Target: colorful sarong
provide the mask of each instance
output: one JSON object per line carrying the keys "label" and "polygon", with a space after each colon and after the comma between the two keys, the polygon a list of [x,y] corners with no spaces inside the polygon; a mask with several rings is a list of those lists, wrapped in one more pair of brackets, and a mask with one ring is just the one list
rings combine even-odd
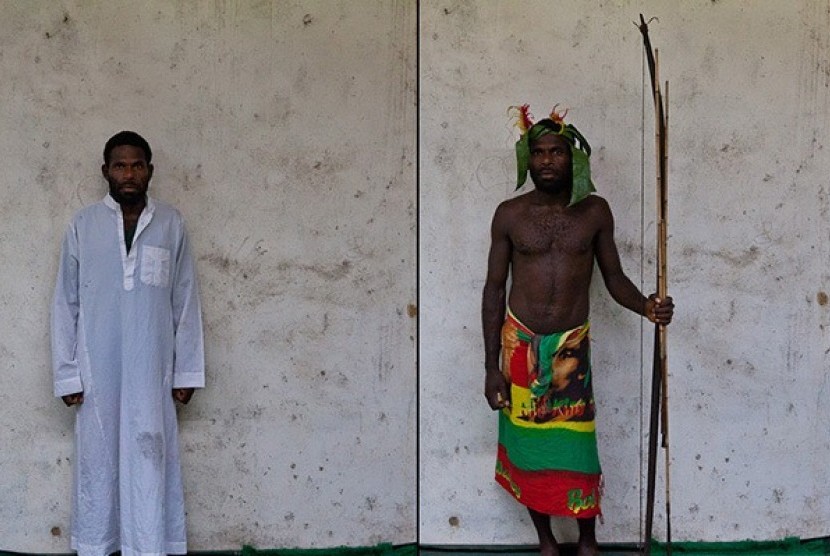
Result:
{"label": "colorful sarong", "polygon": [[496,469],[496,480],[521,503],[534,510],[549,515],[589,518],[600,514],[600,491],[601,471],[598,457],[594,418],[595,410],[591,380],[589,323],[567,331],[546,335],[536,335],[525,326],[509,311],[502,329],[502,371],[511,386],[511,406],[499,412],[499,442]]}

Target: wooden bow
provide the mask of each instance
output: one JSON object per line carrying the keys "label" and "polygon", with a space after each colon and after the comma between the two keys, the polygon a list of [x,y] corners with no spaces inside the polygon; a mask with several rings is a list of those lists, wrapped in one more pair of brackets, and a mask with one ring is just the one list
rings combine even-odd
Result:
{"label": "wooden bow", "polygon": [[[658,417],[661,425],[662,435],[661,445],[665,452],[665,497],[667,537],[666,542],[667,554],[671,555],[670,469],[668,407],[668,395],[667,338],[665,325],[655,324],[653,365],[649,433],[645,535],[642,551],[647,556],[651,551],[655,494]],[[641,13],[639,29],[642,34],[650,74],[655,114],[657,216],[657,295],[661,300],[667,298],[667,225],[668,129],[668,82],[665,83],[665,98],[660,88],[658,51],[653,50],[648,33],[648,24]]]}

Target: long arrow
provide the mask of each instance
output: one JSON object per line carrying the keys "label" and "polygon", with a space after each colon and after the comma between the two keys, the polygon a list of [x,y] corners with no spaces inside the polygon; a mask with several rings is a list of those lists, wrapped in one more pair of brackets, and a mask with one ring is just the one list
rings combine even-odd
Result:
{"label": "long arrow", "polygon": [[[665,325],[655,324],[654,347],[649,433],[645,535],[643,553],[648,556],[651,551],[655,495],[658,419],[662,427],[662,446],[665,451],[665,496],[667,537],[666,541],[667,555],[671,554],[670,465],[668,433],[668,372],[666,348],[667,338]],[[658,52],[653,49],[648,33],[648,24],[641,13],[639,29],[642,34],[650,74],[655,112],[657,217],[657,295],[661,300],[667,297],[667,214],[668,136],[668,82],[665,83],[665,99],[660,88]]]}

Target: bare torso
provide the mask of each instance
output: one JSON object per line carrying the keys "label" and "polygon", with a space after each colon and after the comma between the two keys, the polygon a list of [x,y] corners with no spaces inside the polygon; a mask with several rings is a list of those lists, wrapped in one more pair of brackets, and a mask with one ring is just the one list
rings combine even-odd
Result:
{"label": "bare torso", "polygon": [[[583,324],[589,317],[589,291],[595,260],[608,291],[616,303],[643,316],[656,308],[623,273],[614,239],[613,216],[607,202],[595,194],[569,207],[567,195],[546,193],[535,190],[504,202],[496,209],[491,228],[491,246],[488,259],[488,271],[482,298],[482,324],[485,348],[485,365],[488,375],[486,390],[491,408],[501,407],[507,393],[500,374],[499,359],[501,344],[500,333],[507,307],[526,326],[536,334],[547,334],[567,330]],[[664,307],[660,309],[660,319],[670,323],[673,306],[668,299]],[[495,398],[496,394],[502,395],[502,403]],[[507,286],[509,279],[513,279],[508,291]],[[655,313],[649,318],[658,318]]]}
{"label": "bare torso", "polygon": [[601,231],[607,205],[603,199],[592,196],[572,208],[539,200],[532,192],[503,204],[506,227],[505,231],[511,245],[510,268],[512,283],[508,298],[508,305],[514,315],[534,332],[543,334],[569,329],[584,323],[589,316],[589,288],[593,270],[597,234]]}

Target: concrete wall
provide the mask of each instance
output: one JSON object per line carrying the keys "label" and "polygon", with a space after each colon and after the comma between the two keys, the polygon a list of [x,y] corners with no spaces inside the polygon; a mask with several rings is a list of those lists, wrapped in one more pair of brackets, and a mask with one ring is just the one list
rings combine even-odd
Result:
{"label": "concrete wall", "polygon": [[[660,18],[651,25],[652,40],[660,50],[662,78],[670,80],[670,160],[669,283],[679,309],[669,332],[672,526],[675,540],[773,539],[793,534],[803,538],[829,535],[830,495],[826,472],[830,458],[828,358],[828,265],[830,256],[827,140],[830,109],[830,4],[826,1],[573,1],[490,2],[425,0],[420,3],[420,321],[420,540],[427,543],[530,543],[536,539],[525,512],[492,481],[496,442],[496,418],[483,399],[483,354],[479,312],[492,212],[500,201],[512,195],[515,166],[513,143],[517,138],[505,114],[508,105],[529,102],[539,118],[558,102],[571,109],[569,118],[592,142],[594,180],[615,211],[618,246],[628,275],[653,289],[653,123],[650,99],[643,100],[642,38],[633,23],[640,13]],[[613,304],[597,275],[592,288],[595,377],[601,455],[606,479],[605,522],[598,530],[601,541],[634,541],[640,536],[643,493],[643,367],[649,367],[651,338],[636,316]],[[663,495],[659,496],[655,534],[663,536]],[[575,540],[575,526],[559,523],[562,539]],[[641,167],[647,191],[641,200]]]}
{"label": "concrete wall", "polygon": [[99,168],[104,140],[121,129],[134,129],[146,136],[155,152],[151,194],[178,206],[188,221],[202,286],[208,367],[207,387],[180,414],[190,550],[238,549],[245,542],[261,547],[358,545],[415,540],[415,242],[416,10],[412,1],[321,1],[113,2],[12,0],[0,2],[0,153],[0,308],[0,364],[4,383],[0,395],[0,549],[31,552],[68,552],[72,412],[52,397],[48,342],[48,315],[61,235],[73,211],[106,194]]}
{"label": "concrete wall", "polygon": [[[634,22],[640,13],[661,18],[651,25],[664,79],[671,80],[670,289],[679,306],[670,334],[673,534],[676,539],[727,540],[827,536],[828,393],[828,200],[825,141],[830,100],[830,5],[825,1],[480,2],[427,0],[415,2],[98,2],[3,1],[0,23],[0,145],[2,173],[0,235],[0,361],[5,379],[0,395],[0,549],[37,552],[67,551],[72,414],[50,396],[47,317],[60,236],[72,212],[106,192],[99,170],[101,145],[115,131],[131,127],[146,135],[157,152],[153,194],[178,206],[187,217],[203,286],[209,385],[180,413],[191,550],[238,548],[243,542],[265,547],[411,542],[415,537],[415,130],[420,118],[420,490],[422,543],[521,543],[534,541],[525,512],[492,482],[496,419],[483,402],[479,304],[492,211],[512,190],[514,133],[505,114],[507,105],[530,101],[538,117],[559,101],[593,144],[595,181],[616,212],[618,245],[629,276],[649,290],[653,275],[652,120],[642,87],[642,49]],[[637,317],[615,306],[597,279],[592,291],[601,455],[607,483],[601,541],[631,541],[640,535],[642,507],[644,391],[650,336]],[[420,110],[415,113],[415,14],[420,13]],[[560,523],[560,537],[574,539],[572,523]],[[662,498],[655,531],[662,535]]]}

